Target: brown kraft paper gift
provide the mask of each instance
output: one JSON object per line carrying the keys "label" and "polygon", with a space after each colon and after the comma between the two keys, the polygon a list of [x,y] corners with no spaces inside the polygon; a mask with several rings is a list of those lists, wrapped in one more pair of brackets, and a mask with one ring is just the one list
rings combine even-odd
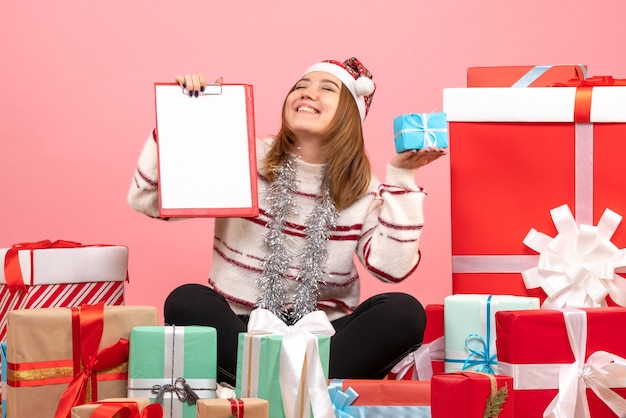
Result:
{"label": "brown kraft paper gift", "polygon": [[[41,308],[10,311],[8,318],[7,349],[7,418],[31,417],[44,418],[54,418],[60,400],[75,377],[75,371],[81,354],[75,355],[76,348],[83,346],[73,339],[78,331],[73,315],[74,308]],[[103,329],[97,353],[97,361],[102,361],[102,349],[119,344],[121,339],[128,340],[131,330],[136,326],[157,325],[157,311],[155,307],[145,306],[104,306],[103,311]],[[91,377],[85,389],[85,403],[107,398],[123,398],[127,396],[127,366],[128,356],[124,361],[98,373],[94,373],[97,380],[97,399],[92,393]],[[72,402],[75,406],[81,402]],[[100,369],[94,366],[95,371]]]}

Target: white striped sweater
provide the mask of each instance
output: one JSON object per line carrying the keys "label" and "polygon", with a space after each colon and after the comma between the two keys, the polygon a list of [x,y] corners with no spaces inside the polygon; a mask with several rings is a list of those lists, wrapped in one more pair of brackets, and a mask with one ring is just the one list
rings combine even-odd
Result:
{"label": "white striped sweater", "polygon": [[[420,259],[419,240],[423,224],[423,209],[424,191],[415,184],[416,170],[399,169],[387,164],[386,182],[381,183],[374,174],[367,194],[339,214],[336,227],[328,243],[328,261],[325,267],[325,279],[319,285],[321,296],[318,308],[325,310],[331,320],[341,317],[359,305],[360,283],[354,255],[373,276],[385,282],[393,283],[405,280],[416,269]],[[268,182],[260,172],[257,176],[258,183],[260,214],[254,218],[215,218],[213,253],[208,285],[224,296],[237,314],[248,314],[254,306],[258,293],[255,281],[263,270],[263,261],[266,254],[262,243],[268,219],[263,206],[263,199]],[[290,240],[289,250],[295,255],[286,280],[292,296],[299,267],[298,255],[305,245],[305,221],[319,194],[320,174],[323,166],[297,162],[299,185],[295,198],[300,211],[289,218],[285,232]],[[158,219],[158,194],[157,145],[151,134],[140,153],[136,171],[128,192],[128,203],[133,209]],[[257,154],[259,165],[273,141],[269,139],[257,139]]]}

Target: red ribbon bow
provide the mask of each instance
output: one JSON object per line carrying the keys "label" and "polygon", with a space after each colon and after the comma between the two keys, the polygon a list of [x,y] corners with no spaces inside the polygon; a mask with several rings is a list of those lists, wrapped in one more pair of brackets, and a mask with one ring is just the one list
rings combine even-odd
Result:
{"label": "red ribbon bow", "polygon": [[571,79],[564,83],[555,83],[552,87],[577,87],[575,99],[574,122],[579,123],[586,123],[590,122],[591,103],[593,87],[606,86],[626,86],[626,79],[615,79],[611,76],[595,76],[583,80],[577,79]]}
{"label": "red ribbon bow", "polygon": [[19,243],[12,246],[6,253],[4,263],[4,273],[8,289],[13,293],[18,290],[26,291],[26,289],[19,262],[18,252],[21,250],[30,250],[31,274],[31,280],[34,274],[33,267],[33,251],[37,249],[58,248],[71,248],[82,247],[83,245],[77,242],[58,240],[53,242],[49,240],[43,240],[37,242]]}
{"label": "red ribbon bow", "polygon": [[110,402],[102,402],[98,408],[92,413],[91,418],[111,418],[115,417],[122,418],[163,418],[163,407],[159,404],[151,404],[147,406],[140,411],[137,402],[114,401]]}
{"label": "red ribbon bow", "polygon": [[229,400],[231,404],[231,408],[232,416],[235,418],[244,418],[244,403],[242,399],[238,398],[230,398]]}
{"label": "red ribbon bow", "polygon": [[93,399],[97,399],[97,379],[95,374],[100,371],[107,370],[128,360],[129,353],[128,340],[121,338],[117,343],[98,351],[104,328],[104,302],[93,305],[84,305],[79,308],[72,308],[72,334],[73,346],[74,378],[64,392],[60,400],[54,418],[70,418],[71,407],[85,404],[88,384],[91,383],[91,393]]}

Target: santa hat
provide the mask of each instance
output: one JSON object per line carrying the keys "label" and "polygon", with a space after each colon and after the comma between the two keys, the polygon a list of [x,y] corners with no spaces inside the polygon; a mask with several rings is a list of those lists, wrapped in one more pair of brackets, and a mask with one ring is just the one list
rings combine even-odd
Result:
{"label": "santa hat", "polygon": [[376,86],[372,80],[373,76],[369,70],[355,57],[351,57],[343,62],[332,60],[327,60],[316,63],[309,67],[304,74],[316,71],[326,72],[338,78],[349,90],[356,102],[362,121],[364,120],[369,110]]}

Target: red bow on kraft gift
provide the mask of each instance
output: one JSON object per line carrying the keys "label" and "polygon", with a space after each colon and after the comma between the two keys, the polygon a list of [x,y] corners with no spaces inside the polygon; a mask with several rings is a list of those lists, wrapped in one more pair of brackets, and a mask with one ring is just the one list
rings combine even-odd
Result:
{"label": "red bow on kraft gift", "polygon": [[21,250],[30,250],[31,272],[31,277],[33,273],[33,251],[37,249],[58,248],[70,248],[83,247],[83,245],[77,242],[58,240],[53,242],[49,240],[44,240],[36,242],[22,243],[14,244],[6,253],[4,263],[4,272],[7,286],[12,293],[18,290],[26,291],[26,288],[19,263],[18,252]]}
{"label": "red bow on kraft gift", "polygon": [[140,411],[137,402],[128,402],[116,401],[114,402],[104,402],[91,414],[91,418],[111,418],[115,417],[124,418],[163,418],[163,410],[161,405],[157,403],[148,405]]}
{"label": "red bow on kraft gift", "polygon": [[237,418],[244,418],[244,403],[242,399],[238,398],[230,398],[232,417]]}
{"label": "red bow on kraft gift", "polygon": [[104,302],[93,305],[84,305],[79,308],[72,308],[72,332],[73,348],[74,378],[62,395],[55,414],[55,418],[70,418],[72,406],[83,405],[86,401],[88,387],[89,387],[92,399],[97,399],[97,372],[109,369],[128,360],[129,352],[129,341],[121,337],[116,344],[103,348],[99,353],[98,350],[103,333],[104,323]]}
{"label": "red bow on kraft gift", "polygon": [[577,79],[571,79],[564,83],[555,83],[552,87],[577,87],[575,99],[574,122],[581,123],[579,122],[586,123],[590,122],[591,104],[593,87],[608,86],[626,86],[626,79],[615,79],[611,76],[595,76],[583,80]]}

